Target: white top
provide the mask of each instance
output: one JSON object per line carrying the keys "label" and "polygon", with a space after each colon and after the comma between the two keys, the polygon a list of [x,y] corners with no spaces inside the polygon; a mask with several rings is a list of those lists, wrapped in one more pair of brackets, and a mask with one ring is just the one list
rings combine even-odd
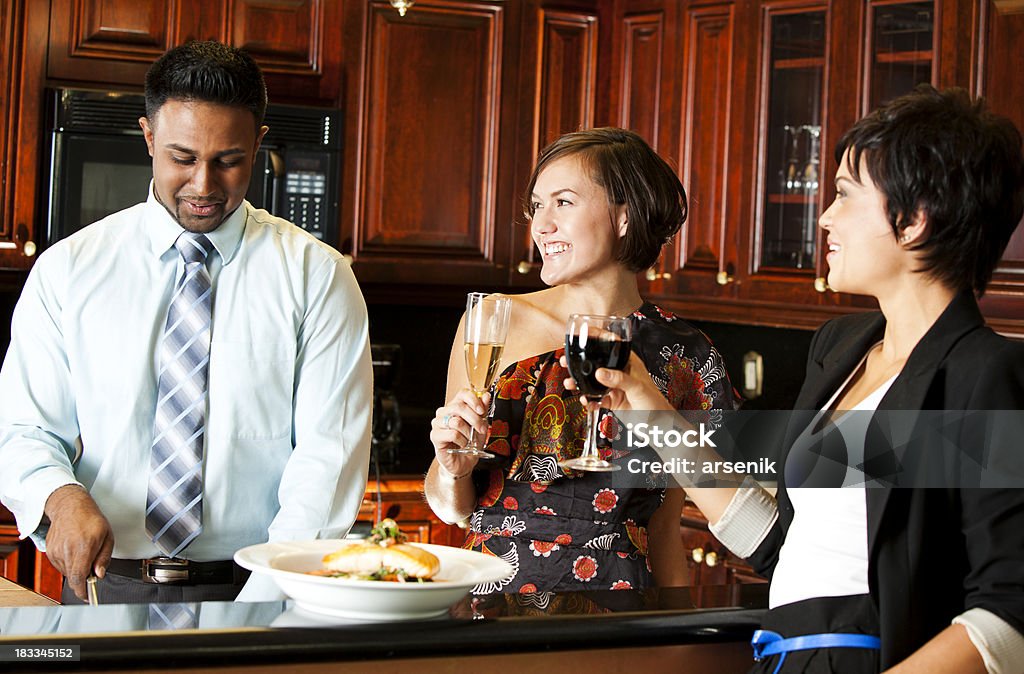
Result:
{"label": "white top", "polygon": [[[209,236],[217,251],[208,258],[214,293],[208,409],[205,442],[203,531],[182,556],[203,561],[231,559],[237,549],[259,542],[344,536],[356,517],[365,488],[369,458],[372,379],[366,307],[349,264],[342,255],[291,224],[245,202]],[[40,523],[46,498],[61,485],[78,483],[87,488],[114,528],[114,558],[148,558],[160,553],[146,534],[144,524],[157,384],[158,349],[173,288],[184,266],[172,243],[183,230],[153,197],[89,226],[45,251],[36,261],[14,313],[11,344],[0,374],[0,499],[15,514],[20,532],[44,550],[46,530]]]}
{"label": "white top", "polygon": [[[827,426],[840,432],[846,445],[848,462],[846,478],[842,489],[810,488],[792,488],[787,491],[794,508],[794,516],[781,549],[769,592],[769,608],[817,597],[868,594],[868,544],[866,498],[863,486],[864,474],[853,467],[862,464],[868,415],[844,413]],[[835,400],[848,384],[852,372],[795,443],[813,442],[818,433],[813,432],[822,417],[829,414]],[[875,410],[895,379],[895,375],[849,410]]]}

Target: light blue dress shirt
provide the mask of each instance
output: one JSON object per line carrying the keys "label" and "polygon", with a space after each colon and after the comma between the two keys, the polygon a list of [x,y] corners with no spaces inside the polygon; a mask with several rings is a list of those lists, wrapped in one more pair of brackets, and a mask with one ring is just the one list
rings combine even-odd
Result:
{"label": "light blue dress shirt", "polygon": [[[208,259],[214,292],[208,411],[205,441],[203,532],[182,556],[202,561],[231,559],[236,549],[259,542],[342,537],[356,518],[365,488],[369,456],[372,382],[366,307],[347,259],[295,226],[245,202],[209,236],[217,251]],[[184,267],[172,244],[183,230],[151,194],[147,201],[105,218],[53,246],[37,259],[14,313],[11,344],[0,374],[0,500],[15,514],[22,537],[29,536],[44,548],[43,504],[53,491],[66,484],[83,484],[111,523],[115,535],[114,558],[138,559],[159,555],[144,527],[157,382],[158,349],[173,288]]]}

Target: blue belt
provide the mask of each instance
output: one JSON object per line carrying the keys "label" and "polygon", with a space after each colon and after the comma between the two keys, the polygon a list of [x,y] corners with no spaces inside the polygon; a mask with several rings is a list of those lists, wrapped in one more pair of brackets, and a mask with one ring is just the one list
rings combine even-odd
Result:
{"label": "blue belt", "polygon": [[754,633],[751,643],[753,647],[755,660],[759,661],[766,657],[778,654],[782,654],[773,674],[777,674],[780,669],[787,653],[792,651],[825,648],[847,648],[880,649],[881,642],[879,637],[869,635],[849,633],[822,633],[786,638],[775,632],[764,630],[758,630]]}

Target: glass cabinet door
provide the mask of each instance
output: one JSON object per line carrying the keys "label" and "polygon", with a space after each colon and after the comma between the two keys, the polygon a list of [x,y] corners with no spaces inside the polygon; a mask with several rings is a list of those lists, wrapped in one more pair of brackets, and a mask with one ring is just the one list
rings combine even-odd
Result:
{"label": "glass cabinet door", "polygon": [[870,6],[870,16],[869,25],[871,30],[868,74],[869,80],[866,94],[864,113],[869,112],[884,103],[911,90],[918,84],[933,82],[934,2],[922,2],[873,2]]}
{"label": "glass cabinet door", "polygon": [[761,182],[759,233],[757,240],[757,269],[774,268],[783,270],[814,269],[817,246],[817,224],[821,175],[821,154],[823,95],[826,47],[826,9],[815,7],[766,12],[766,55],[763,75],[767,88],[762,119],[766,117],[762,144],[764,173]]}

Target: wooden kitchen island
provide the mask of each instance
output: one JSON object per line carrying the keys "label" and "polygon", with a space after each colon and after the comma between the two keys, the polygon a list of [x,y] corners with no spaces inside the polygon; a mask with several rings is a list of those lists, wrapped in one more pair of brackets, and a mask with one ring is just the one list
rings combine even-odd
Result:
{"label": "wooden kitchen island", "polygon": [[647,674],[662,672],[745,672],[752,664],[749,640],[766,606],[767,587],[751,584],[738,597],[735,588],[709,586],[641,591],[602,591],[548,595],[491,595],[459,601],[442,618],[401,622],[364,622],[318,617],[298,611],[290,601],[258,603],[205,602],[199,606],[199,628],[171,632],[146,630],[149,605],[66,606],[25,606],[0,608],[0,651],[15,645],[42,648],[79,647],[80,661],[5,661],[5,671],[317,672],[444,672],[493,671],[536,672],[643,671]]}

